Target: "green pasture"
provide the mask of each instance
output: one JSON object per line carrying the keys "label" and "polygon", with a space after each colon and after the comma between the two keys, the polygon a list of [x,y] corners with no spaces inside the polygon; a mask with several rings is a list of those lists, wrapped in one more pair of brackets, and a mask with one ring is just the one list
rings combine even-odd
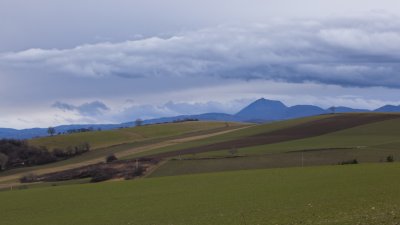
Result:
{"label": "green pasture", "polygon": [[180,135],[192,132],[196,132],[234,126],[240,126],[240,123],[214,122],[203,122],[195,121],[193,122],[171,123],[164,124],[146,125],[138,127],[117,129],[116,130],[98,131],[60,135],[50,137],[38,138],[30,140],[29,143],[36,146],[45,146],[50,149],[57,148],[61,148],[63,149],[69,146],[75,146],[86,142],[90,144],[93,149],[102,148],[120,144],[136,142],[156,138],[168,137]]}
{"label": "green pasture", "polygon": [[224,134],[218,135],[200,140],[190,141],[183,143],[177,144],[173,146],[164,147],[132,155],[132,157],[139,157],[158,153],[174,151],[189,148],[231,140],[248,136],[269,132],[276,130],[282,129],[320,119],[327,118],[334,116],[335,115],[321,115],[319,116],[307,117],[298,119],[288,120],[269,123],[259,125],[255,125],[232,132]]}
{"label": "green pasture", "polygon": [[400,163],[373,164],[258,170],[239,171],[196,175],[141,179],[132,181],[112,182],[31,189],[0,192],[0,211],[1,225],[42,225],[46,224],[59,225],[83,224],[88,225],[164,225],[194,225],[213,224],[217,225],[272,224],[335,224],[340,225],[367,224],[398,224],[400,220],[399,176],[400,172]]}
{"label": "green pasture", "polygon": [[[293,151],[308,150],[331,149],[345,148],[350,149],[357,150],[360,154],[372,152],[380,152],[385,153],[400,154],[400,119],[395,119],[368,124],[340,131],[319,136],[296,140],[288,141],[272,144],[255,146],[237,149],[237,153],[240,155],[258,155],[274,153],[279,153]],[[214,152],[208,152],[197,154],[198,157],[206,157],[225,156],[230,155],[228,148],[223,150]]]}

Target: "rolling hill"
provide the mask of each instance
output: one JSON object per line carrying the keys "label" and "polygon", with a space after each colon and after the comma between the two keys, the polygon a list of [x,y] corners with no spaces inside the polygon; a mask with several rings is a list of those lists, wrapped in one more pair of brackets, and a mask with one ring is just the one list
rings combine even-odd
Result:
{"label": "rolling hill", "polygon": [[356,159],[361,163],[366,162],[383,162],[390,155],[396,159],[400,159],[400,144],[398,140],[400,131],[400,114],[356,113],[358,114],[340,114],[311,117],[255,126],[215,137],[152,150],[138,154],[137,156],[180,159],[186,160],[170,160],[159,169],[154,172],[153,176],[159,176],[205,172],[232,170],[299,166],[330,165]]}
{"label": "rolling hill", "polygon": [[[384,161],[386,156],[393,155],[398,157],[397,146],[398,130],[396,124],[400,123],[400,114],[374,113],[347,113],[343,114],[329,114],[282,121],[259,125],[219,122],[203,122],[199,121],[178,123],[160,124],[106,131],[88,132],[34,139],[28,142],[36,146],[45,146],[50,149],[57,148],[65,148],[86,142],[90,144],[93,150],[80,156],[63,161],[35,168],[17,169],[15,173],[34,171],[43,173],[52,171],[73,168],[103,161],[107,155],[115,154],[120,158],[127,159],[145,157],[160,160],[182,158],[191,160],[169,160],[153,173],[152,176],[174,175],[183,173],[220,171],[222,165],[222,171],[227,170],[243,169],[300,166],[299,155],[306,155],[304,166],[335,164],[348,160],[357,159],[361,162],[375,162]],[[374,133],[364,135],[364,129]]]}
{"label": "rolling hill", "polygon": [[[181,115],[170,117],[159,118],[144,120],[142,124],[148,124],[167,123],[179,120],[194,119],[205,121],[220,121],[243,122],[261,123],[312,116],[324,114],[329,114],[333,112],[331,108],[323,109],[317,106],[309,105],[297,105],[289,107],[278,101],[261,98],[257,100],[245,107],[237,113],[232,115],[224,113],[207,113],[195,115]],[[40,137],[47,136],[47,128],[35,128],[18,130],[6,128],[0,128],[0,138],[30,139],[36,137]],[[115,124],[93,124],[71,125],[63,125],[55,127],[56,132],[62,134],[74,129],[110,130],[135,126],[135,122],[125,122],[127,123]],[[355,109],[347,107],[340,106],[334,107],[334,111],[338,113],[361,112],[370,112],[370,110],[362,109]],[[400,106],[387,105],[374,110],[374,112],[400,112]]]}
{"label": "rolling hill", "polygon": [[45,146],[49,149],[58,148],[64,149],[86,141],[93,147],[90,151],[84,154],[65,160],[43,165],[30,167],[24,167],[0,172],[0,188],[2,183],[10,183],[18,182],[19,178],[28,173],[42,174],[61,171],[89,165],[104,162],[106,157],[114,153],[118,158],[125,157],[142,152],[148,151],[155,148],[166,147],[193,140],[202,139],[213,136],[230,132],[250,126],[251,124],[220,122],[212,122],[194,121],[192,122],[184,122],[163,124],[149,125],[131,128],[126,128],[117,130],[79,133],[30,140],[30,145]]}
{"label": "rolling hill", "polygon": [[92,148],[97,149],[120,144],[137,142],[147,140],[158,138],[163,138],[181,135],[188,133],[207,131],[211,132],[215,129],[222,129],[228,127],[240,126],[241,124],[237,123],[215,122],[195,122],[170,123],[164,124],[145,125],[137,127],[116,129],[114,130],[86,132],[49,137],[37,138],[29,140],[29,143],[36,146],[45,146],[51,149],[56,148],[65,148],[69,146],[74,146],[86,142],[90,144]]}
{"label": "rolling hill", "polygon": [[[239,224],[263,224],[267,221],[277,224],[397,224],[399,211],[398,184],[399,163],[386,163],[387,156],[392,155],[395,161],[400,160],[400,113],[340,113],[320,115],[257,125],[219,122],[190,122],[152,125],[118,130],[94,132],[58,136],[32,140],[48,146],[65,146],[75,141],[88,140],[98,148],[77,158],[43,166],[0,173],[1,202],[0,208],[3,223],[12,225],[27,224],[110,224]],[[20,184],[15,183],[19,176],[26,173],[36,173],[40,174],[76,168],[103,160],[111,152],[124,159],[157,158],[161,162],[149,170],[143,177],[130,181],[108,182],[88,185],[88,179],[59,182]],[[342,165],[355,159],[361,165]]]}

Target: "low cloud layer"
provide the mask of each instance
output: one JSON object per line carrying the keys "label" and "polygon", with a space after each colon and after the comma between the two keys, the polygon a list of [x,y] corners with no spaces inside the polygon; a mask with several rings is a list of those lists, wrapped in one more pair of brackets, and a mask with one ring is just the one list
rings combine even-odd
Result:
{"label": "low cloud layer", "polygon": [[89,116],[87,117],[103,115],[104,112],[109,110],[109,107],[104,104],[103,102],[97,101],[82,104],[78,106],[76,106],[71,104],[60,102],[58,101],[51,106],[58,109],[59,109],[65,112],[70,111],[75,111],[83,116]]}
{"label": "low cloud layer", "polygon": [[380,86],[394,88],[400,88],[400,21],[399,17],[378,13],[371,13],[353,17],[318,20],[276,20],[258,24],[221,26],[178,34],[166,39],[155,37],[146,39],[116,43],[103,43],[92,45],[84,45],[71,49],[30,49],[25,51],[4,53],[0,55],[0,68],[9,71],[29,71],[33,77],[36,73],[57,74],[98,78],[110,77],[135,78],[184,77],[208,76],[232,79],[263,79],[296,83],[309,82],[347,86],[363,87]]}
{"label": "low cloud layer", "polygon": [[195,115],[205,113],[215,112],[220,113],[230,113],[234,114],[247,104],[251,102],[254,99],[237,99],[239,100],[234,100],[222,102],[215,101],[201,102],[176,102],[170,101],[166,103],[157,105],[158,104],[151,104],[137,105],[135,104],[125,107],[114,115],[115,118],[120,121],[130,121],[136,118],[150,119],[153,118],[165,117],[181,115]]}
{"label": "low cloud layer", "polygon": [[79,118],[84,121],[90,121],[90,119],[94,122],[100,123],[104,121],[115,123],[130,121],[132,121],[138,118],[147,119],[183,115],[193,115],[212,112],[235,113],[247,104],[251,102],[254,99],[243,99],[239,100],[235,100],[224,102],[219,102],[215,101],[191,103],[189,102],[177,102],[170,101],[163,104],[138,104],[131,100],[127,100],[124,104],[113,108],[100,101],[87,102],[80,105],[76,105],[58,101],[53,104],[52,107],[60,111],[57,113],[74,113]]}

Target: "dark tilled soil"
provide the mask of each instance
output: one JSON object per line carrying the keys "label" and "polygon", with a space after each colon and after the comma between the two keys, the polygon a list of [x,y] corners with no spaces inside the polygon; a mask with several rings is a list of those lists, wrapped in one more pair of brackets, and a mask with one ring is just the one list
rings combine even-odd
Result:
{"label": "dark tilled soil", "polygon": [[166,158],[181,155],[190,154],[234,148],[239,148],[276,143],[281,142],[318,136],[346,129],[352,128],[358,126],[381,121],[400,118],[400,114],[381,114],[377,113],[375,114],[339,114],[333,117],[313,121],[286,128],[265,133],[258,134],[253,136],[244,137],[239,139],[228,141],[212,144],[191,148],[170,152],[156,154],[147,157],[160,159],[161,158]]}
{"label": "dark tilled soil", "polygon": [[108,163],[99,163],[72,169],[37,176],[31,175],[23,180],[22,181],[23,183],[38,182],[53,182],[70,180],[86,178],[91,178],[91,182],[98,182],[107,180],[120,178],[127,179],[132,179],[136,177],[141,176],[150,167],[155,165],[159,162],[154,159],[142,159],[137,161],[135,160],[119,160],[114,162]]}

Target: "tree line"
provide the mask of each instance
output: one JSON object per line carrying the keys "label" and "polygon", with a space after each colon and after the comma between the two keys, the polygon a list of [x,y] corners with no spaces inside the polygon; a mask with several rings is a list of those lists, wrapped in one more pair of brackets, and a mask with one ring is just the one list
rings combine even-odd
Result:
{"label": "tree line", "polygon": [[57,135],[66,134],[81,133],[86,132],[99,131],[103,130],[101,128],[97,128],[97,130],[96,131],[93,127],[83,128],[71,129],[67,130],[64,132],[58,132],[57,134],[57,130],[53,127],[49,127],[47,130],[47,132],[50,136],[54,136],[56,133]]}
{"label": "tree line", "polygon": [[12,169],[13,168],[30,166],[41,165],[67,159],[84,153],[90,151],[90,145],[87,143],[83,143],[79,145],[75,146],[68,147],[65,149],[60,149],[58,148],[51,151],[45,147],[38,147],[30,145],[26,141],[22,140],[8,139],[0,139],[0,170]]}

